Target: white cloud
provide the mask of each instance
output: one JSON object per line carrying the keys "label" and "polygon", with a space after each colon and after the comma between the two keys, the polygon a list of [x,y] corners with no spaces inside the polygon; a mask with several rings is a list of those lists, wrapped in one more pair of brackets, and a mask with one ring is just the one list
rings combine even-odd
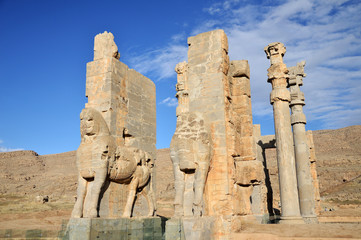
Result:
{"label": "white cloud", "polygon": [[[263,51],[264,47],[269,43],[277,41],[283,42],[287,48],[287,52],[284,58],[285,63],[289,66],[293,66],[301,60],[306,60],[306,70],[307,76],[304,80],[304,86],[300,89],[305,92],[306,104],[305,111],[309,121],[321,121],[324,128],[336,128],[356,124],[361,124],[361,101],[359,97],[361,78],[361,19],[361,3],[353,3],[349,1],[325,1],[299,0],[295,1],[286,1],[274,6],[261,6],[246,4],[234,8],[227,16],[223,13],[212,13],[216,17],[222,15],[222,22],[215,23],[213,28],[223,28],[228,36],[230,59],[248,59],[251,70],[251,82],[253,114],[261,117],[273,113],[269,101],[269,94],[272,86],[267,82],[267,70],[269,63]],[[212,22],[212,18],[203,23],[206,28]],[[203,26],[198,26],[194,29],[201,29]]]}
{"label": "white cloud", "polygon": [[[361,99],[359,95],[361,88],[361,40],[361,2],[357,1],[337,0],[285,0],[273,1],[265,0],[260,4],[256,4],[252,1],[244,1],[230,0],[215,3],[204,9],[204,13],[209,15],[203,23],[196,25],[188,24],[186,32],[191,32],[190,36],[203,32],[219,28],[224,29],[228,37],[230,58],[235,60],[240,59],[247,59],[250,65],[253,114],[260,117],[272,114],[272,108],[269,102],[269,95],[272,87],[267,81],[267,69],[270,63],[263,51],[264,47],[269,43],[278,41],[284,43],[287,49],[284,59],[287,66],[293,66],[302,60],[306,60],[305,71],[308,75],[304,80],[304,86],[300,89],[305,93],[306,103],[305,111],[308,121],[320,121],[323,128],[337,128],[355,124],[361,124]],[[179,39],[186,36],[180,34],[172,37],[173,41],[164,48],[152,51],[133,59],[133,66],[142,73],[153,73],[161,80],[170,77],[175,78],[174,68],[177,63],[186,60],[187,52],[187,44],[179,44]],[[166,98],[160,104],[176,106],[176,98]]]}
{"label": "white cloud", "polygon": [[[186,60],[187,56],[187,50],[188,50],[186,45],[172,44],[164,48],[146,52],[142,55],[134,57],[130,60],[131,66],[139,72],[145,75],[151,74],[158,79],[151,78],[156,81],[175,76],[175,72],[174,68],[178,63]],[[176,35],[172,37],[178,41],[180,36]]]}
{"label": "white cloud", "polygon": [[[16,151],[23,150],[25,149],[17,148],[10,148],[2,146],[0,146],[0,152],[7,152]],[[0,144],[3,144],[4,142],[4,141],[0,139]]]}
{"label": "white cloud", "polygon": [[178,104],[178,102],[176,98],[173,98],[169,97],[165,99],[160,102],[159,103],[159,104],[163,104],[169,107],[177,106]]}
{"label": "white cloud", "polygon": [[0,146],[0,152],[4,152],[19,151],[23,150],[25,149],[18,148],[12,149],[14,148],[9,148]]}

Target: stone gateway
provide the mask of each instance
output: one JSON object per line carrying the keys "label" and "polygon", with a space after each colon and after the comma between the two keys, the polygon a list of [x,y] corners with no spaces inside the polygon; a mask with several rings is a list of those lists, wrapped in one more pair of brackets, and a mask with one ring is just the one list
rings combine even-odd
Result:
{"label": "stone gateway", "polygon": [[[188,60],[175,65],[177,75],[176,96],[178,100],[176,128],[170,144],[170,156],[173,167],[175,196],[174,201],[174,216],[170,219],[156,217],[155,175],[156,157],[156,109],[155,86],[152,81],[119,61],[120,56],[112,34],[107,32],[96,35],[94,45],[94,61],[87,64],[86,94],[88,101],[80,115],[81,143],[77,151],[77,164],[79,172],[77,198],[68,227],[67,238],[74,239],[112,238],[131,239],[230,239],[232,233],[239,232],[243,223],[261,224],[270,223],[300,224],[307,223],[316,223],[320,200],[316,168],[316,160],[312,133],[305,130],[306,118],[303,113],[304,97],[299,88],[303,83],[305,61],[294,67],[288,68],[282,61],[287,48],[280,42],[270,43],[264,50],[271,64],[268,70],[268,82],[272,84],[270,99],[274,113],[275,135],[262,136],[259,125],[253,125],[250,82],[250,67],[247,60],[229,60],[227,36],[223,30],[216,30],[188,37]],[[278,183],[271,179],[266,152],[270,148],[277,148],[277,163]]]}

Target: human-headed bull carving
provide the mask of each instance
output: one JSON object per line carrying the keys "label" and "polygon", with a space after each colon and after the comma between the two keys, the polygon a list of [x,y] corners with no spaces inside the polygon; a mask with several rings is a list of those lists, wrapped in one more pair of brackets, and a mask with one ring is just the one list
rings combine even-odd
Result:
{"label": "human-headed bull carving", "polygon": [[173,136],[170,147],[175,179],[175,191],[176,191],[174,204],[175,206],[175,216],[201,216],[203,214],[203,195],[205,183],[209,168],[211,156],[210,136],[206,129],[203,118],[202,113],[186,113],[178,116],[176,130]]}
{"label": "human-headed bull carving", "polygon": [[[72,218],[93,218],[98,216],[98,205],[100,193],[105,182],[110,180],[119,183],[126,183],[129,187],[128,199],[123,212],[123,217],[130,217],[136,194],[138,189],[142,189],[149,181],[153,165],[153,161],[149,154],[139,149],[131,147],[117,146],[115,140],[111,135],[104,119],[98,111],[92,108],[84,108],[80,115],[81,123],[81,143],[77,151],[77,165],[79,172],[78,180],[77,199],[72,214]],[[147,200],[149,205],[149,215],[154,215],[154,207],[153,198],[145,194]]]}

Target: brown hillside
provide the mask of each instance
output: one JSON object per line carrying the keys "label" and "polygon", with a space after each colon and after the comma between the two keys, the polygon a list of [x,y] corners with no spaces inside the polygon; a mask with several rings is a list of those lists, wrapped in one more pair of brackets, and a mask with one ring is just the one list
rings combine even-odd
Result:
{"label": "brown hillside", "polygon": [[[51,229],[55,226],[60,227],[61,219],[69,218],[76,194],[77,172],[75,161],[75,151],[57,154],[38,156],[34,151],[15,151],[17,152],[0,153],[0,229],[13,228],[35,228],[24,223],[28,220],[35,221],[44,228]],[[324,203],[343,204],[355,204],[341,212],[360,217],[361,195],[361,126],[352,126],[342,129],[313,131],[317,160],[317,168],[320,185],[321,196]],[[173,210],[174,186],[172,164],[169,154],[169,149],[159,149],[156,164],[155,178],[157,186],[156,191],[157,195],[158,215],[171,217]],[[277,179],[276,161],[274,149],[266,151],[271,178]],[[43,204],[41,199],[45,196],[49,196],[49,202]],[[274,185],[274,195],[276,198],[278,191]]]}

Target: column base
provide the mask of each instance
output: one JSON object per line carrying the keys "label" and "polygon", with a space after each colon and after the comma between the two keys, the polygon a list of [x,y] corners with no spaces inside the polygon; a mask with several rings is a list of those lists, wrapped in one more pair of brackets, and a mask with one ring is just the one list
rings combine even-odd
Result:
{"label": "column base", "polygon": [[282,224],[305,224],[305,222],[302,217],[294,216],[296,217],[285,216],[281,216],[280,221],[277,223]]}

